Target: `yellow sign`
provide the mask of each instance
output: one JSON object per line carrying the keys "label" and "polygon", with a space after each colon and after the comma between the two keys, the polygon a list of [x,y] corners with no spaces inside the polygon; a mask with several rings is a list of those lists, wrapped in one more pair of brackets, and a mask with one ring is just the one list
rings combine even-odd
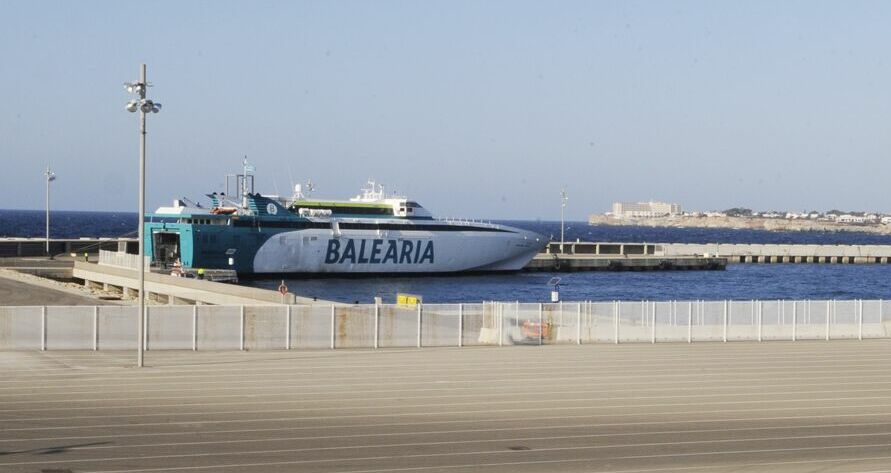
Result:
{"label": "yellow sign", "polygon": [[422,297],[417,295],[397,293],[397,304],[399,305],[416,306],[422,302]]}

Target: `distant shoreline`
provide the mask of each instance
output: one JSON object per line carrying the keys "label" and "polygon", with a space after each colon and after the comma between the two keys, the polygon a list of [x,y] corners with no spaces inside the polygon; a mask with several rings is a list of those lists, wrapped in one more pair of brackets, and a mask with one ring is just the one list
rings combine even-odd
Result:
{"label": "distant shoreline", "polygon": [[641,218],[616,218],[605,215],[591,215],[588,220],[589,225],[598,225],[685,228],[730,229],[759,230],[777,232],[803,232],[807,231],[830,232],[851,232],[868,233],[882,235],[891,235],[891,225],[877,224],[849,224],[801,219],[768,218],[758,217],[700,216],[676,216]]}

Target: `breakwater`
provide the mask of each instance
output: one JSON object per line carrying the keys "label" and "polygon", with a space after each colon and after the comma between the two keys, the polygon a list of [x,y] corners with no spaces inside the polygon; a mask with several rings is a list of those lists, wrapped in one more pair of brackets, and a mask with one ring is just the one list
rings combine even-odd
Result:
{"label": "breakwater", "polygon": [[582,256],[586,255],[591,258],[665,257],[670,258],[690,257],[713,258],[726,258],[728,263],[809,263],[832,264],[891,264],[891,245],[811,245],[789,244],[726,244],[716,243],[706,244],[684,243],[627,243],[605,242],[565,242],[561,251],[561,243],[552,243],[545,249],[545,254]]}

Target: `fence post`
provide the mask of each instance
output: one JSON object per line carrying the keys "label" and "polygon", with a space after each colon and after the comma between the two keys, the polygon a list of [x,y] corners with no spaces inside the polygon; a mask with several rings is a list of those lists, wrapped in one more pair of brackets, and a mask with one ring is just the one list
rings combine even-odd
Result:
{"label": "fence post", "polygon": [[518,299],[515,303],[515,320],[514,324],[516,329],[519,331],[520,329],[520,325],[519,318],[520,320],[519,313],[520,313],[519,308],[519,303]]}
{"label": "fence post", "polygon": [[751,315],[750,322],[753,325],[757,324],[756,323],[755,302],[754,300],[750,300]]}
{"label": "fence post", "polygon": [[41,351],[46,351],[47,333],[46,321],[47,319],[47,307],[42,305],[41,314],[41,339],[40,346]]}
{"label": "fence post", "polygon": [[417,347],[420,348],[422,347],[422,304],[418,302],[417,307]]}
{"label": "fence post", "polygon": [[493,309],[496,315],[496,321],[498,328],[498,334],[499,338],[498,342],[498,346],[503,346],[503,319],[504,321],[503,312],[504,307],[501,303],[493,302]]}
{"label": "fence post", "polygon": [[763,342],[763,301],[759,299],[758,304],[758,342]]}
{"label": "fence post", "polygon": [[245,318],[244,305],[240,305],[240,310],[240,350],[244,351],[245,339]]}
{"label": "fence post", "polygon": [[539,346],[543,345],[542,344],[543,328],[543,304],[539,303],[538,311],[539,327]]}
{"label": "fence post", "polygon": [[458,308],[458,347],[463,347],[463,303],[459,303]]}
{"label": "fence post", "polygon": [[728,301],[728,327],[733,327],[733,318],[732,320],[733,314],[733,310],[732,312],[733,304],[733,300]]}
{"label": "fence post", "polygon": [[287,323],[286,332],[286,350],[291,350],[291,337],[292,315],[292,307],[289,303],[286,307],[286,325]]}
{"label": "fence post", "polygon": [[193,306],[192,334],[192,350],[197,352],[197,341],[198,337],[197,332],[197,326],[198,312],[197,301],[195,306]]}
{"label": "fence post", "polygon": [[861,298],[858,302],[858,310],[859,314],[858,319],[858,340],[862,341],[863,337],[863,302]]}
{"label": "fence post", "polygon": [[582,309],[582,302],[578,302],[577,305],[577,345],[581,345],[581,323],[582,317],[581,319]]}
{"label": "fence post", "polygon": [[615,344],[619,344],[619,319],[620,301],[614,301],[614,330],[615,334],[614,338],[615,340]]}
{"label": "fence post", "polygon": [[728,301],[724,299],[723,310],[723,342],[727,342],[728,320]]}
{"label": "fence post", "polygon": [[692,343],[692,337],[693,315],[693,301],[689,301],[688,304],[688,343]]}
{"label": "fence post", "polygon": [[99,307],[94,305],[93,316],[93,351],[98,351],[98,336],[99,338],[98,329],[99,326],[98,321],[98,317]]}
{"label": "fence post", "polygon": [[797,301],[793,301],[792,322],[792,342],[797,341]]}
{"label": "fence post", "polygon": [[374,308],[374,333],[373,348],[375,349],[379,348],[379,328],[380,312],[380,308],[379,304],[375,303]]}
{"label": "fence post", "polygon": [[826,324],[825,336],[825,340],[828,341],[830,340],[830,326],[831,310],[833,305],[833,301],[827,300]]}
{"label": "fence post", "polygon": [[652,316],[651,339],[651,343],[654,344],[656,343],[656,304],[655,300],[652,304]]}
{"label": "fence post", "polygon": [[330,320],[331,329],[330,338],[330,348],[335,350],[335,346],[336,337],[335,339],[336,329],[336,309],[333,303],[331,307]]}

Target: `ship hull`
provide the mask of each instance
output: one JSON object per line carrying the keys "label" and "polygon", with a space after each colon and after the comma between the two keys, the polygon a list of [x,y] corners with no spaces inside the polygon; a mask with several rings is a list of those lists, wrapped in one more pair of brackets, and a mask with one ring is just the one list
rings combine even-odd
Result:
{"label": "ship hull", "polygon": [[386,232],[368,231],[348,231],[336,236],[326,230],[303,230],[280,233],[268,239],[257,251],[253,259],[252,272],[266,274],[292,274],[296,273],[315,274],[411,274],[516,271],[522,269],[545,245],[538,236],[521,230],[498,232],[480,232],[390,231]]}
{"label": "ship hull", "polygon": [[315,274],[324,275],[378,275],[443,274],[520,271],[546,244],[546,240],[536,233],[500,225],[460,225],[434,222],[397,224],[363,221],[342,222],[339,226],[317,221],[300,223],[300,228],[283,228],[261,220],[249,225],[200,224],[177,222],[151,222],[146,224],[146,246],[154,264],[164,266],[176,261],[187,268],[232,269],[243,275]]}

